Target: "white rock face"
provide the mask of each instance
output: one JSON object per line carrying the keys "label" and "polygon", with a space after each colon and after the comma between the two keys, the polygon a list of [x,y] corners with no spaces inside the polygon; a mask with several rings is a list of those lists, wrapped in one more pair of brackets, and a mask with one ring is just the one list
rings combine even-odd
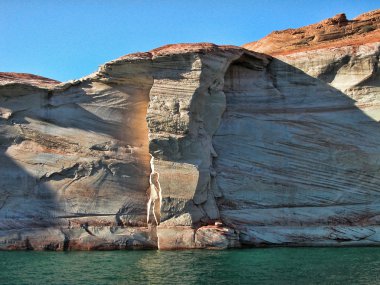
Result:
{"label": "white rock face", "polygon": [[147,248],[173,249],[186,248],[225,248],[246,245],[329,245],[376,244],[380,243],[380,197],[378,190],[380,185],[379,88],[379,64],[380,40],[357,44],[296,51],[278,54],[275,58],[236,47],[207,44],[170,45],[145,53],[128,55],[102,65],[97,72],[79,80],[61,84],[31,75],[0,75],[0,249],[45,249],[49,250]]}
{"label": "white rock face", "polygon": [[238,62],[232,64],[226,74],[224,89],[227,100],[227,106],[220,126],[214,137],[214,146],[218,156],[215,163],[217,185],[223,194],[218,204],[222,220],[228,225],[240,230],[242,243],[253,244],[351,244],[371,244],[379,241],[377,222],[380,206],[380,197],[377,190],[380,182],[378,122],[380,113],[379,106],[378,71],[380,43],[351,48],[328,49],[278,56],[264,69],[251,69]]}

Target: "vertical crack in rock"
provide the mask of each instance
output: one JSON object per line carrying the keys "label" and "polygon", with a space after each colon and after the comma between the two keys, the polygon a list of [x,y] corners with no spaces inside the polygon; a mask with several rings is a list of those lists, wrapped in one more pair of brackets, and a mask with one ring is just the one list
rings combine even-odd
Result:
{"label": "vertical crack in rock", "polygon": [[159,173],[155,171],[154,166],[154,158],[151,154],[150,166],[151,164],[151,172],[149,180],[150,185],[148,189],[148,195],[149,199],[147,205],[147,225],[148,223],[149,225],[151,213],[153,215],[156,225],[160,225],[161,213],[161,205],[162,201],[161,188],[159,181]]}

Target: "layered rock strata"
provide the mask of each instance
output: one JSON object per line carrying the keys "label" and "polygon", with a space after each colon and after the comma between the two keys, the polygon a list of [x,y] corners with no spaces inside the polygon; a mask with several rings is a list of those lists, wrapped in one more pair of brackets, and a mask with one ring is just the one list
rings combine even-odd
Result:
{"label": "layered rock strata", "polygon": [[[144,53],[127,55],[101,66],[97,72],[81,79],[64,83],[26,74],[0,73],[0,249],[46,249],[50,250],[148,248],[170,249],[189,248],[220,248],[267,245],[337,245],[378,244],[380,240],[379,215],[380,157],[378,132],[379,108],[379,12],[374,10],[350,22],[342,15],[308,27],[273,34],[245,48],[207,44],[188,44],[170,45]],[[278,45],[290,36],[295,40],[288,45]]]}
{"label": "layered rock strata", "polygon": [[268,54],[275,56],[310,50],[315,50],[327,48],[335,48],[347,46],[357,46],[370,43],[378,42],[380,37],[380,10],[375,10],[361,15],[349,21],[345,14],[339,14],[333,17],[311,25],[295,29],[289,29],[282,31],[275,31],[257,42],[252,42],[242,46],[248,49]]}

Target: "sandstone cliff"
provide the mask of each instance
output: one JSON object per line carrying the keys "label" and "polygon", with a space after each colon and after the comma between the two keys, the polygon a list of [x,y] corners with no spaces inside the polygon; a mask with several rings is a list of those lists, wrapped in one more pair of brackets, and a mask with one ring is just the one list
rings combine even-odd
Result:
{"label": "sandstone cliff", "polygon": [[373,11],[350,21],[343,14],[304,28],[273,33],[257,43],[247,44],[245,48],[208,44],[188,44],[170,45],[147,52],[127,55],[101,66],[97,72],[79,80],[63,83],[32,75],[0,73],[0,249],[25,248],[61,250],[74,249],[153,248],[220,248],[267,244],[316,245],[378,244],[380,240],[380,197],[378,190],[380,183],[379,93],[380,11]]}

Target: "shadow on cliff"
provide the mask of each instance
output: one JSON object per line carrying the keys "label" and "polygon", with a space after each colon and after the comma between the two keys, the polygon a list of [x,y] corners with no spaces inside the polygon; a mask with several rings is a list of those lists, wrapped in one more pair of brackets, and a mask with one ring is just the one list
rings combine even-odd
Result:
{"label": "shadow on cliff", "polygon": [[[370,217],[379,214],[380,210],[369,206],[380,202],[380,123],[363,111],[371,111],[370,106],[357,107],[355,100],[325,82],[308,75],[301,70],[274,58],[267,68],[263,70],[253,69],[240,60],[233,62],[226,72],[224,90],[226,97],[226,108],[220,125],[213,139],[213,144],[218,156],[213,162],[217,173],[216,184],[224,196],[218,199],[218,207],[224,222],[231,225],[269,225],[346,224],[367,223]],[[325,207],[327,206],[343,206],[322,216],[310,210],[311,218],[298,213],[296,209],[288,214],[276,212],[276,208],[290,208]],[[274,213],[256,214],[256,209],[272,209]],[[376,74],[366,82],[375,82]],[[347,206],[357,207],[349,210]]]}
{"label": "shadow on cliff", "polygon": [[7,146],[3,144],[4,142],[3,137],[0,136],[2,144],[0,147],[0,236],[5,235],[7,230],[20,230],[27,229],[31,230],[39,228],[57,227],[58,223],[55,217],[60,214],[60,208],[56,198],[56,193],[43,183],[39,183],[38,179],[30,174],[23,168],[6,155]]}

